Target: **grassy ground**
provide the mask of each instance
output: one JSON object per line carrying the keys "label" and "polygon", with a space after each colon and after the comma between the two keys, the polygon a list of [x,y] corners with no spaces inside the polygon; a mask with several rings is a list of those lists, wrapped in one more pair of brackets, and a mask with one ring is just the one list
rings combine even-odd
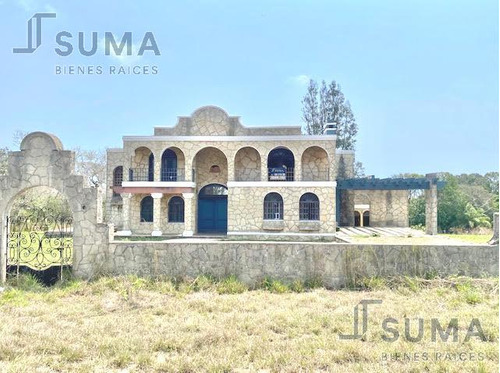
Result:
{"label": "grassy ground", "polygon": [[492,237],[492,234],[443,234],[443,236],[448,237],[452,239],[460,240],[465,242],[479,244],[484,244],[488,242]]}
{"label": "grassy ground", "polygon": [[[357,284],[361,289],[333,291],[319,287],[318,281],[286,285],[278,281],[266,281],[252,291],[232,277],[217,282],[209,277],[181,281],[149,280],[134,277],[102,278],[93,282],[70,281],[49,289],[41,287],[28,277],[21,277],[19,284],[14,281],[0,294],[0,372],[199,372],[252,372],[262,370],[273,372],[325,371],[346,372],[498,372],[498,280],[459,278],[425,280],[412,278],[384,279],[367,279]],[[353,307],[364,299],[380,299],[384,303],[370,306],[367,332],[361,340],[340,340],[338,333],[352,334]],[[438,318],[444,328],[452,318],[458,318],[459,342],[431,342],[430,318]],[[391,326],[399,330],[401,337],[393,343],[383,341],[381,325],[385,317],[395,318],[400,324]],[[412,321],[412,335],[416,334],[417,318],[424,318],[424,338],[418,343],[407,341],[404,336],[404,318]],[[471,318],[479,319],[487,341],[481,341],[475,337],[464,341]],[[409,353],[414,361],[384,361],[384,354]],[[436,352],[442,354],[438,359],[434,358]]]}
{"label": "grassy ground", "polygon": [[382,236],[351,236],[350,238],[354,243],[373,244],[415,244],[428,245],[441,244],[445,245],[458,244],[486,244],[491,239],[492,234],[485,235],[483,234],[439,234],[435,236],[424,235],[426,236],[404,237]]}

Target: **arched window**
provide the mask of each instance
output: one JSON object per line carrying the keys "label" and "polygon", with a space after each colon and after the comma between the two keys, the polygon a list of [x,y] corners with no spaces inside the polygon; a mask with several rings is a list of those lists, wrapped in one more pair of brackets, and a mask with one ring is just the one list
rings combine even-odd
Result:
{"label": "arched window", "polygon": [[208,196],[227,196],[228,194],[228,189],[224,185],[218,184],[210,184],[205,186],[201,189],[199,193],[199,197],[202,198]]}
{"label": "arched window", "polygon": [[357,227],[361,226],[361,220],[359,211],[354,211],[354,226]]}
{"label": "arched window", "polygon": [[270,193],[265,196],[264,201],[264,220],[283,220],[283,200],[280,194],[276,193]]}
{"label": "arched window", "polygon": [[294,181],[294,155],[288,148],[276,148],[271,151],[268,156],[268,181]]}
{"label": "arched window", "polygon": [[146,196],[141,200],[140,207],[140,221],[143,222],[153,222],[153,198],[150,196]]}
{"label": "arched window", "polygon": [[119,166],[115,168],[113,172],[113,186],[116,186],[120,187],[122,186],[123,178],[123,166]]}
{"label": "arched window", "polygon": [[370,223],[370,213],[369,211],[365,211],[363,214],[363,226],[365,227],[369,227]]}
{"label": "arched window", "polygon": [[184,201],[181,197],[177,196],[174,196],[169,200],[168,205],[168,221],[171,222],[184,222]]}
{"label": "arched window", "polygon": [[312,193],[306,193],[301,196],[299,203],[299,210],[300,220],[319,220],[320,214],[320,206],[318,197]]}
{"label": "arched window", "polygon": [[171,149],[167,149],[162,153],[161,168],[161,181],[177,181],[177,156],[175,152]]}

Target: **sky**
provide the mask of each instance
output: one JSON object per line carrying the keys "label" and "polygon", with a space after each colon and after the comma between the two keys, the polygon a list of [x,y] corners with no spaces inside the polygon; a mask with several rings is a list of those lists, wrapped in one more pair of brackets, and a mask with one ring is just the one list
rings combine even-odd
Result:
{"label": "sky", "polygon": [[[123,135],[152,135],[154,126],[175,126],[178,116],[187,116],[200,106],[218,105],[231,115],[239,116],[245,126],[302,125],[301,103],[309,80],[337,80],[350,103],[359,126],[355,158],[363,163],[367,174],[385,178],[402,172],[421,173],[440,172],[465,173],[499,171],[498,70],[498,1],[464,1],[358,1],[354,0],[298,1],[253,0],[249,1],[124,1],[0,0],[1,20],[0,59],[0,147],[13,146],[13,132],[40,130],[56,134],[67,148],[101,149],[121,146]],[[32,53],[13,53],[13,48],[27,47],[27,22],[34,14],[45,12],[56,13],[56,18],[41,19],[41,45]],[[119,41],[126,31],[132,33],[132,56],[104,55],[105,32],[111,32]],[[56,35],[63,31],[71,33],[72,53],[67,56],[57,55]],[[77,35],[82,32],[86,49],[90,49],[92,33],[97,32],[97,52],[91,56],[80,55]],[[137,54],[147,32],[153,33],[160,55],[146,49],[141,57]],[[71,66],[103,70],[101,74],[55,74],[58,67],[66,70]],[[110,66],[140,67],[141,74],[109,74]]]}

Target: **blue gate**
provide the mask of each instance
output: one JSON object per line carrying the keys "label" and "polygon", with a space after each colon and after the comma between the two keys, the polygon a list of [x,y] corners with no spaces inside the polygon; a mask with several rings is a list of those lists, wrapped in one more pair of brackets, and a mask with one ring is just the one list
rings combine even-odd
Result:
{"label": "blue gate", "polygon": [[212,233],[227,234],[227,189],[225,186],[218,184],[211,184],[206,186],[199,192],[198,201],[198,233]]}

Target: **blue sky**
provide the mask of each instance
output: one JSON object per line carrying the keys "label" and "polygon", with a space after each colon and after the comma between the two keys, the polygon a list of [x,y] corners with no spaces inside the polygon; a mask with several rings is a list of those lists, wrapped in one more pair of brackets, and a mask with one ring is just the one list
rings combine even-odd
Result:
{"label": "blue sky", "polygon": [[[114,1],[0,0],[2,14],[1,31],[0,108],[2,114],[0,146],[12,146],[12,132],[40,130],[56,133],[67,147],[99,148],[120,146],[122,135],[151,135],[154,126],[175,124],[178,116],[189,115],[198,107],[211,104],[222,107],[231,115],[238,115],[244,125],[301,125],[301,101],[309,78],[338,81],[351,104],[359,125],[357,159],[363,162],[367,173],[383,177],[402,172],[485,172],[498,170],[498,1],[336,1]],[[117,57],[104,55],[101,46],[106,30],[120,37],[126,30],[133,33],[134,46],[140,45],[145,32],[153,32],[162,56],[146,51],[143,56]],[[158,66],[159,73],[154,75],[55,75],[55,65],[108,66]],[[27,21],[35,12],[56,12],[58,18],[42,20],[42,44],[33,54],[12,54],[12,48],[26,46]],[[95,56],[85,57],[78,53],[77,33],[82,31],[90,42],[91,31],[98,31],[99,49]],[[56,34],[61,31],[72,32],[75,51],[67,58],[55,54]]]}

